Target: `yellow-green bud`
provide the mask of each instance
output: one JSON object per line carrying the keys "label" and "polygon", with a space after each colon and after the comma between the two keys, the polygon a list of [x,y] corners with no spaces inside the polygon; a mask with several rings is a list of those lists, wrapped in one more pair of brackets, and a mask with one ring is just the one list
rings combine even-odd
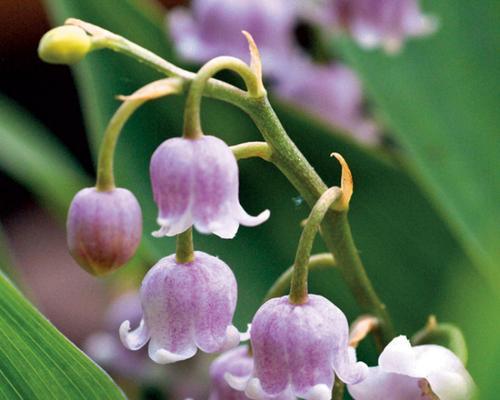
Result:
{"label": "yellow-green bud", "polygon": [[47,63],[58,64],[72,64],[77,62],[84,58],[91,48],[91,39],[83,29],[76,26],[60,26],[49,31],[41,38],[38,48],[38,53],[40,58]]}

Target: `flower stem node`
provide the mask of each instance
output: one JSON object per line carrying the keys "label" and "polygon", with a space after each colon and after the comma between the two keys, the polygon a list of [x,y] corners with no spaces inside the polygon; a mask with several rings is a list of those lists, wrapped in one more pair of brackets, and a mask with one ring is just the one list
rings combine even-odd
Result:
{"label": "flower stem node", "polygon": [[38,52],[40,58],[47,63],[56,64],[73,64],[82,60],[92,48],[92,40],[82,28],[75,26],[60,26],[48,31],[42,38],[39,43]]}
{"label": "flower stem node", "polygon": [[224,262],[217,258],[202,252],[196,251],[192,263],[178,263],[174,254],[160,260],[146,275],[142,283],[140,293],[143,312],[143,318],[138,328],[130,332],[130,321],[124,321],[120,327],[120,337],[124,346],[131,350],[141,349],[149,340],[149,357],[158,364],[165,364],[187,359],[195,355],[198,348],[207,353],[212,353],[236,347],[240,341],[240,333],[232,324],[237,298],[237,285],[233,272]]}
{"label": "flower stem node", "polygon": [[454,353],[442,346],[432,345],[411,346],[409,340],[404,336],[398,336],[389,343],[380,355],[379,360],[379,365],[375,367],[370,367],[367,378],[358,384],[349,384],[348,391],[355,400],[371,400],[375,399],[394,400],[406,399],[410,400],[433,399],[438,398],[442,400],[467,400],[472,399],[475,391],[474,382],[460,360]]}
{"label": "flower stem node", "polygon": [[348,347],[348,324],[345,316],[340,309],[324,297],[317,295],[310,295],[304,304],[292,304],[287,296],[272,299],[263,304],[254,316],[250,334],[254,360],[253,372],[247,376],[245,388],[246,395],[252,399],[262,400],[269,397],[274,398],[291,391],[293,396],[310,400],[330,400],[335,374],[345,383],[357,383],[366,376],[367,368],[364,363],[356,362],[354,350]]}
{"label": "flower stem node", "polygon": [[234,238],[240,224],[247,226],[256,226],[267,220],[270,214],[268,209],[255,217],[248,215],[240,205],[238,197],[239,182],[237,162],[230,148],[221,140],[213,136],[203,136],[196,139],[178,138],[170,139],[161,144],[152,157],[150,167],[151,180],[154,198],[159,208],[158,223],[161,227],[159,231],[153,233],[154,237],[173,236],[185,231],[193,225],[199,232],[207,234],[213,233],[222,238]]}
{"label": "flower stem node", "polygon": [[78,192],[70,205],[67,221],[67,239],[69,250],[73,257],[85,270],[94,275],[100,276],[105,275],[125,264],[134,254],[140,242],[142,231],[142,213],[138,202],[133,194],[126,189],[118,188],[108,191],[99,191],[95,188],[85,188]]}

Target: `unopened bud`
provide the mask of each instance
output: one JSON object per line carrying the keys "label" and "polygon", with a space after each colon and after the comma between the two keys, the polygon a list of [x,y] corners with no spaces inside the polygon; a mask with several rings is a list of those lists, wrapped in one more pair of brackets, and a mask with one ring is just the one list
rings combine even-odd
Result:
{"label": "unopened bud", "polygon": [[142,233],[142,213],[138,202],[133,194],[129,190],[118,188],[108,191],[99,191],[95,188],[85,188],[78,192],[72,202],[69,210],[67,222],[67,239],[70,252],[74,259],[86,270],[91,274],[100,276],[107,274],[125,264],[134,254],[139,244]]}
{"label": "unopened bud", "polygon": [[82,60],[91,49],[91,38],[82,28],[75,26],[60,26],[48,31],[42,38],[39,43],[38,52],[40,58],[47,63],[56,64],[73,64]]}

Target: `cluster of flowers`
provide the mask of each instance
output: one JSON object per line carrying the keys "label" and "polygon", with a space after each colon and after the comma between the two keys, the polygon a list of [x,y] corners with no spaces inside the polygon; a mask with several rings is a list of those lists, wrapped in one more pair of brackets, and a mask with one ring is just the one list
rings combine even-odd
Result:
{"label": "cluster of flowers", "polygon": [[365,48],[383,47],[387,51],[396,52],[406,38],[430,34],[434,29],[435,23],[433,18],[423,15],[418,7],[418,0],[297,0],[194,0],[190,10],[181,7],[173,9],[168,16],[169,31],[179,54],[187,61],[204,62],[223,53],[243,59],[247,58],[246,43],[239,33],[243,30],[251,32],[259,46],[266,68],[264,72],[271,80],[276,93],[282,98],[312,112],[324,120],[350,133],[364,142],[373,143],[378,140],[377,128],[374,122],[364,116],[362,85],[355,72],[340,62],[317,63],[299,46],[296,36],[296,28],[301,23],[313,24],[334,32],[346,31]]}
{"label": "cluster of flowers", "polygon": [[[395,338],[381,354],[378,367],[368,368],[363,362],[357,362],[354,349],[349,346],[349,327],[344,313],[326,298],[311,293],[302,304],[293,303],[288,296],[272,299],[263,304],[254,316],[249,333],[251,344],[237,347],[247,334],[241,334],[232,323],[237,299],[237,284],[233,272],[222,260],[197,250],[191,259],[179,261],[174,254],[162,259],[145,275],[140,292],[143,315],[138,327],[131,332],[129,320],[122,323],[119,330],[122,342],[129,350],[138,350],[148,342],[149,357],[158,364],[172,363],[193,357],[199,349],[208,353],[225,351],[212,365],[210,373],[213,381],[211,400],[246,399],[330,399],[335,375],[347,385],[354,399],[421,399],[429,388],[442,399],[469,399],[472,381],[462,364],[452,352],[440,346],[429,345],[412,347],[404,337]],[[243,211],[238,198],[238,169],[236,160],[230,148],[221,140],[212,136],[202,136],[197,139],[177,138],[166,140],[153,154],[150,169],[154,198],[159,208],[158,222],[161,227],[156,236],[179,235],[194,225],[202,233],[213,233],[223,238],[234,238],[239,224],[253,226],[268,220],[269,210],[254,218]],[[68,218],[68,240],[72,255],[86,268],[96,273],[121,265],[131,257],[139,242],[142,228],[140,208],[132,193],[124,189],[109,190],[83,189],[76,196],[71,205]]]}

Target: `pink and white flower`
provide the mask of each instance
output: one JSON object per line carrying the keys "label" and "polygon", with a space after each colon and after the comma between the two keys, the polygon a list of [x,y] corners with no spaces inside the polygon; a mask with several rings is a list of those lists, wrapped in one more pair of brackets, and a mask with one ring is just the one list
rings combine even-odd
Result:
{"label": "pink and white flower", "polygon": [[150,170],[154,198],[159,208],[158,223],[162,228],[153,234],[158,237],[176,235],[183,232],[193,225],[201,233],[213,233],[223,238],[234,238],[240,224],[247,226],[255,226],[265,222],[271,213],[267,210],[255,217],[248,215],[239,203],[238,195],[239,183],[237,162],[230,148],[221,140],[213,136],[203,136],[198,139],[172,138],[162,143],[152,156]]}
{"label": "pink and white flower", "polygon": [[163,258],[147,273],[143,281],[140,292],[143,316],[138,328],[130,332],[130,321],[124,321],[120,327],[120,336],[123,344],[130,350],[138,350],[149,341],[148,351],[151,359],[160,364],[171,363],[193,357],[199,349],[207,353],[213,353],[237,346],[240,340],[240,334],[232,324],[237,298],[237,285],[233,272],[222,260],[202,252],[196,251],[192,262],[178,263],[174,255]]}

